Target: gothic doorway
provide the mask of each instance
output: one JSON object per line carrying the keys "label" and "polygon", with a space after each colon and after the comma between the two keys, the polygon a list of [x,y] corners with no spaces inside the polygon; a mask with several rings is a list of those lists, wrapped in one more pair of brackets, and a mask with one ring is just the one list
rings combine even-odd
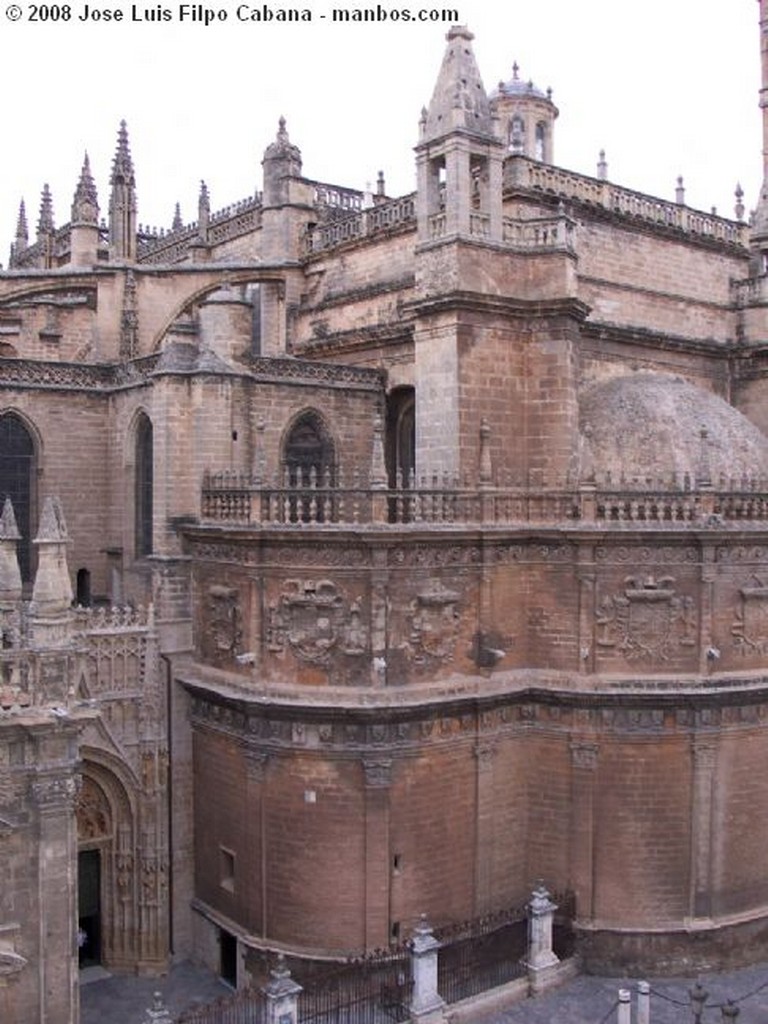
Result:
{"label": "gothic doorway", "polygon": [[84,968],[101,964],[102,960],[101,945],[101,855],[100,849],[88,849],[79,851],[78,858],[78,941],[79,967]]}
{"label": "gothic doorway", "polygon": [[385,451],[390,487],[405,486],[414,486],[415,478],[415,389],[409,386],[397,387],[387,396],[386,417],[386,438]]}

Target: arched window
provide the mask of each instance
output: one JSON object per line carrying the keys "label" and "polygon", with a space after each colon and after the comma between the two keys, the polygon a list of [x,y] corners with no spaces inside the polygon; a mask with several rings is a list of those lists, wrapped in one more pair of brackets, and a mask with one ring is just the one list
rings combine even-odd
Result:
{"label": "arched window", "polygon": [[540,122],[536,125],[535,140],[535,159],[541,161],[545,159],[546,125]]}
{"label": "arched window", "polygon": [[32,526],[36,510],[36,450],[32,435],[19,416],[13,413],[7,413],[0,416],[0,502],[4,502],[6,497],[10,497],[21,538],[18,547],[19,562],[22,580],[27,581],[31,580],[32,562]]}
{"label": "arched window", "polygon": [[509,150],[513,153],[523,153],[525,149],[525,125],[523,120],[519,115],[515,115],[511,120],[509,127]]}
{"label": "arched window", "polygon": [[387,396],[386,419],[386,456],[389,482],[390,488],[401,484],[413,486],[415,467],[415,388],[409,386],[396,388]]}
{"label": "arched window", "polygon": [[135,519],[135,554],[138,559],[152,553],[153,498],[153,432],[152,423],[143,412],[138,419],[135,435],[135,492],[134,497]]}
{"label": "arched window", "polygon": [[303,490],[291,504],[290,521],[323,521],[327,518],[325,512],[332,507],[332,496],[330,492],[336,485],[336,468],[333,442],[320,415],[311,409],[300,415],[293,424],[284,442],[283,461],[286,483],[290,488]]}

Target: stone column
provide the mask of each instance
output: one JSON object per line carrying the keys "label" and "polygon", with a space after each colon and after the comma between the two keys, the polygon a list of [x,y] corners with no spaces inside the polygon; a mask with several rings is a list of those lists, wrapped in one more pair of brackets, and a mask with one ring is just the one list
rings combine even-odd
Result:
{"label": "stone column", "polygon": [[716,773],[717,750],[713,736],[694,736],[692,744],[692,804],[691,853],[691,888],[690,905],[692,918],[709,918],[711,911],[712,836],[714,793]]}
{"label": "stone column", "polygon": [[[74,809],[76,786],[74,775],[56,770],[42,770],[33,781],[31,788],[34,805],[38,813],[39,844],[37,883],[40,896],[38,944],[41,1017],[47,1024],[71,1024],[79,1019],[79,1010],[75,932],[77,917],[77,842]],[[53,750],[63,742],[61,738],[50,736],[50,745]]]}
{"label": "stone column", "polygon": [[594,888],[593,884],[594,856],[594,792],[598,761],[598,747],[595,742],[580,740],[571,743],[571,758],[572,762],[570,852],[572,886],[576,894],[579,919],[590,921],[594,915]]}
{"label": "stone column", "polygon": [[279,958],[277,967],[271,972],[271,980],[262,988],[266,1001],[265,1024],[298,1024],[298,996],[303,990],[301,986],[293,980],[281,954]]}
{"label": "stone column", "polygon": [[527,962],[529,969],[537,970],[551,966],[559,962],[559,958],[553,952],[552,941],[554,914],[558,906],[552,902],[545,886],[540,882],[533,891],[529,907],[528,930],[528,955]]}
{"label": "stone column", "polygon": [[630,991],[626,989],[619,989],[618,995],[617,1024],[631,1024],[631,998]]}
{"label": "stone column", "polygon": [[650,1024],[650,987],[648,981],[639,981],[637,987],[638,996],[637,1003],[637,1024]]}
{"label": "stone column", "polygon": [[390,941],[390,888],[391,882],[389,825],[390,821],[389,794],[392,763],[389,759],[366,759],[363,763],[365,782],[365,939],[366,949],[386,948]]}
{"label": "stone column", "polygon": [[411,1021],[415,1024],[439,1024],[445,1020],[444,1012],[445,1004],[437,990],[439,942],[435,938],[426,918],[423,914],[420,922],[413,933],[411,962],[413,983],[411,1003]]}
{"label": "stone column", "polygon": [[493,765],[495,749],[492,743],[480,742],[475,746],[477,818],[475,862],[475,914],[482,915],[491,910],[493,898],[493,868],[495,818],[494,781]]}

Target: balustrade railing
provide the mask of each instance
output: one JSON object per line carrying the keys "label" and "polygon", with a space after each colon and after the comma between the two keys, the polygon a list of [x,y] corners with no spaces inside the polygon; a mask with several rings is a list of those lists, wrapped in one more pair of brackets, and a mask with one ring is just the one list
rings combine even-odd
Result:
{"label": "balustrade railing", "polygon": [[374,486],[357,476],[346,479],[312,472],[299,482],[284,471],[272,480],[256,479],[247,474],[227,471],[204,475],[201,514],[203,521],[242,524],[335,526],[369,524],[450,526],[466,524],[559,523],[579,522],[599,526],[654,524],[670,527],[685,526],[712,527],[725,522],[768,524],[768,487],[757,481],[743,482],[734,488],[652,488],[576,486],[551,487],[497,486],[493,484],[461,481],[438,475],[399,482],[396,487]]}

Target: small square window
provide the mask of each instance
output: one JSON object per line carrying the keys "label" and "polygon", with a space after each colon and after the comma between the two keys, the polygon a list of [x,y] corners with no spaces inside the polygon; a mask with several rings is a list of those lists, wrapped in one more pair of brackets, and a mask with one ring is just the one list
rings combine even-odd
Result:
{"label": "small square window", "polygon": [[231,893],[235,892],[235,854],[230,850],[224,847],[220,847],[219,850],[220,887]]}

